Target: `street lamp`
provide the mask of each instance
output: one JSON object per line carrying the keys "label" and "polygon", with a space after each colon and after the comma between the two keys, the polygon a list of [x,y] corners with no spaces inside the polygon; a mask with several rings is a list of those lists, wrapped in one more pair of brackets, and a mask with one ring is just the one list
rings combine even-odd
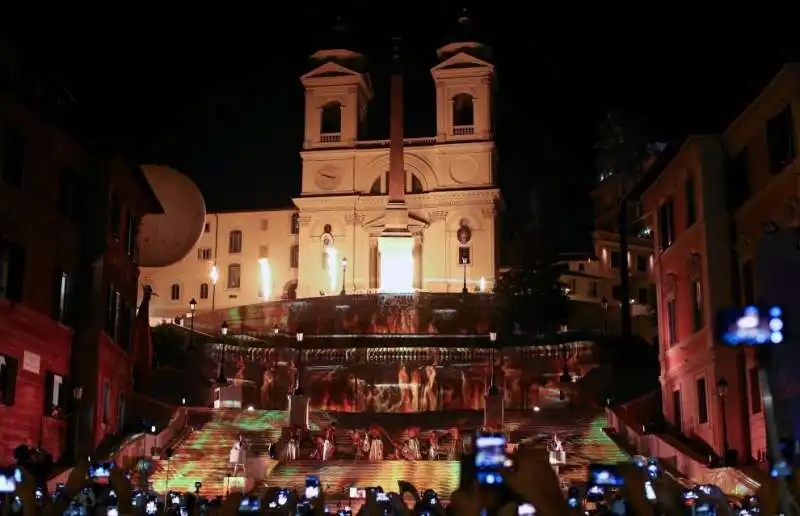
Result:
{"label": "street lamp", "polygon": [[303,366],[302,353],[302,344],[304,337],[304,333],[301,331],[297,331],[296,335],[297,347],[297,355],[298,359],[295,383],[294,395],[302,395],[303,393],[300,380],[301,380]]}
{"label": "street lamp", "polygon": [[608,301],[607,299],[604,295],[601,300],[601,305],[604,312],[604,328],[603,333],[606,334],[608,333]]}
{"label": "street lamp", "polygon": [[727,419],[727,407],[728,389],[729,385],[725,378],[720,378],[716,384],[717,392],[720,402],[722,423],[723,441],[723,465],[727,465],[729,450]]}
{"label": "street lamp", "polygon": [[219,278],[219,272],[215,263],[210,270],[209,277],[212,283],[212,304],[211,311],[213,312],[215,309],[215,301],[216,285]]}
{"label": "street lamp", "polygon": [[188,348],[191,349],[193,348],[193,333],[195,313],[197,306],[197,302],[195,298],[192,298],[189,303],[191,321],[190,319],[190,327],[189,344]]}
{"label": "street lamp", "polygon": [[346,294],[345,283],[347,264],[347,258],[343,257],[341,261],[342,271],[342,284],[341,288],[340,295],[344,296]]}
{"label": "street lamp", "polygon": [[468,258],[465,254],[467,252],[462,253],[461,261],[463,268],[463,279],[462,294],[468,294],[467,281],[467,272]]}
{"label": "street lamp", "polygon": [[495,353],[497,336],[496,332],[493,331],[489,333],[489,338],[491,346],[491,357],[490,380],[489,395],[497,395],[497,391],[495,375],[495,369],[496,365],[495,358]]}
{"label": "street lamp", "polygon": [[224,366],[226,355],[226,347],[225,338],[227,337],[229,329],[228,325],[226,321],[224,321],[221,326],[220,331],[222,338],[222,357],[220,363],[218,375],[217,380],[217,385],[227,385],[228,381],[224,372]]}

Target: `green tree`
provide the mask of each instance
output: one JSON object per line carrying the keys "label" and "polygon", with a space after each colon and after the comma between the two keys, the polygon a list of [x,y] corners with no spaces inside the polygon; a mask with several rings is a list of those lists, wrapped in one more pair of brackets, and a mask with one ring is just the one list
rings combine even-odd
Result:
{"label": "green tree", "polygon": [[184,362],[186,350],[188,343],[188,332],[171,323],[163,323],[151,328],[151,332],[154,360],[156,367],[165,367],[181,368]]}
{"label": "green tree", "polygon": [[510,266],[500,274],[495,286],[495,292],[502,301],[503,309],[499,324],[505,331],[518,331],[535,335],[545,334],[557,331],[567,322],[569,315],[569,301],[565,291],[565,285],[559,281],[564,268],[555,264],[555,255],[546,243],[535,225],[528,225],[517,229],[507,241]]}

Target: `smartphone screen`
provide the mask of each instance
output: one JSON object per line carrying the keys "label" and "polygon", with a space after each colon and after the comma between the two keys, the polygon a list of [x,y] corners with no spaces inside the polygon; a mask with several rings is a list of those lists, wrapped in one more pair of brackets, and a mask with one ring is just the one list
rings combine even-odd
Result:
{"label": "smartphone screen", "polygon": [[534,516],[536,513],[535,507],[530,503],[520,503],[517,508],[517,516]]}
{"label": "smartphone screen", "polygon": [[319,497],[319,477],[315,475],[306,477],[305,494],[305,498],[310,500],[315,499]]}
{"label": "smartphone screen", "polygon": [[624,480],[618,471],[616,465],[608,464],[589,464],[589,483],[597,486],[614,487],[619,487],[624,485]]}
{"label": "smartphone screen", "polygon": [[349,490],[349,498],[354,499],[365,499],[366,497],[366,488],[350,487]]}
{"label": "smartphone screen", "polygon": [[655,502],[657,499],[657,497],[651,481],[647,480],[644,484],[645,492],[646,497],[648,501]]}
{"label": "smartphone screen", "polygon": [[506,437],[502,434],[490,434],[480,433],[476,435],[474,460],[476,478],[480,484],[489,485],[503,484],[502,469],[509,466],[510,462],[505,453]]}
{"label": "smartphone screen", "polygon": [[[5,470],[0,470],[0,493],[14,493],[18,482],[16,472],[12,469],[7,469]],[[21,474],[20,476],[20,483],[21,481]]]}

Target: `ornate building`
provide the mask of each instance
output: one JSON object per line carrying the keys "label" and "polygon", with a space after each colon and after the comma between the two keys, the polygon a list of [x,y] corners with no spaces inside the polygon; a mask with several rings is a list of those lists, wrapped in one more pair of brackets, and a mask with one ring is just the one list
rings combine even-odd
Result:
{"label": "ornate building", "polygon": [[[662,404],[665,417],[679,433],[700,438],[720,457],[733,450],[728,463],[766,459],[766,435],[762,392],[755,351],[747,347],[732,348],[721,345],[714,329],[717,309],[752,304],[769,297],[764,269],[775,267],[775,263],[757,263],[756,248],[771,230],[797,228],[799,219],[797,142],[800,137],[800,64],[785,66],[760,95],[721,135],[689,137],[668,163],[653,170],[648,180],[641,186],[644,209],[654,217],[655,280],[657,284],[661,366]],[[792,393],[789,382],[779,392]],[[796,259],[796,249],[788,258]]]}
{"label": "ornate building", "polygon": [[[410,239],[411,256],[408,273],[412,290],[438,292],[491,291],[496,277],[497,207],[499,192],[495,184],[495,149],[492,137],[492,101],[494,68],[487,57],[488,49],[476,42],[455,42],[438,49],[439,62],[431,71],[436,87],[437,134],[421,138],[403,138],[401,118],[392,134],[395,141],[358,139],[374,92],[361,54],[343,49],[317,51],[312,57],[314,68],[300,78],[305,90],[305,128],[300,196],[294,199],[295,209],[271,211],[208,214],[205,231],[194,249],[178,264],[144,270],[145,281],[159,294],[150,310],[154,318],[170,319],[186,312],[191,298],[197,300],[198,310],[253,304],[273,299],[397,290],[387,271],[394,270],[380,241],[397,226],[392,208],[398,199],[403,211],[402,230]],[[393,80],[393,121],[402,115],[402,91]],[[400,172],[390,175],[390,146],[394,151],[393,162]]]}

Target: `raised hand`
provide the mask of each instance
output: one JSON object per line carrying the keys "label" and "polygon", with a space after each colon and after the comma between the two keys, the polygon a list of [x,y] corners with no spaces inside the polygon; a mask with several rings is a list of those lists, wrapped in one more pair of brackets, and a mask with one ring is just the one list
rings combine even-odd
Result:
{"label": "raised hand", "polygon": [[514,455],[514,466],[504,473],[504,477],[507,484],[522,499],[533,504],[539,516],[562,516],[568,512],[568,507],[557,476],[549,462],[549,456],[545,450],[525,448]]}
{"label": "raised hand", "polygon": [[129,481],[124,472],[121,468],[116,467],[111,468],[109,481],[117,496],[118,510],[120,514],[129,514],[133,513],[132,494],[133,490]]}
{"label": "raised hand", "polygon": [[36,480],[25,468],[18,466],[18,468],[22,474],[22,482],[17,484],[16,494],[20,499],[22,503],[22,508],[23,516],[38,516],[38,506],[35,494],[37,485]]}

